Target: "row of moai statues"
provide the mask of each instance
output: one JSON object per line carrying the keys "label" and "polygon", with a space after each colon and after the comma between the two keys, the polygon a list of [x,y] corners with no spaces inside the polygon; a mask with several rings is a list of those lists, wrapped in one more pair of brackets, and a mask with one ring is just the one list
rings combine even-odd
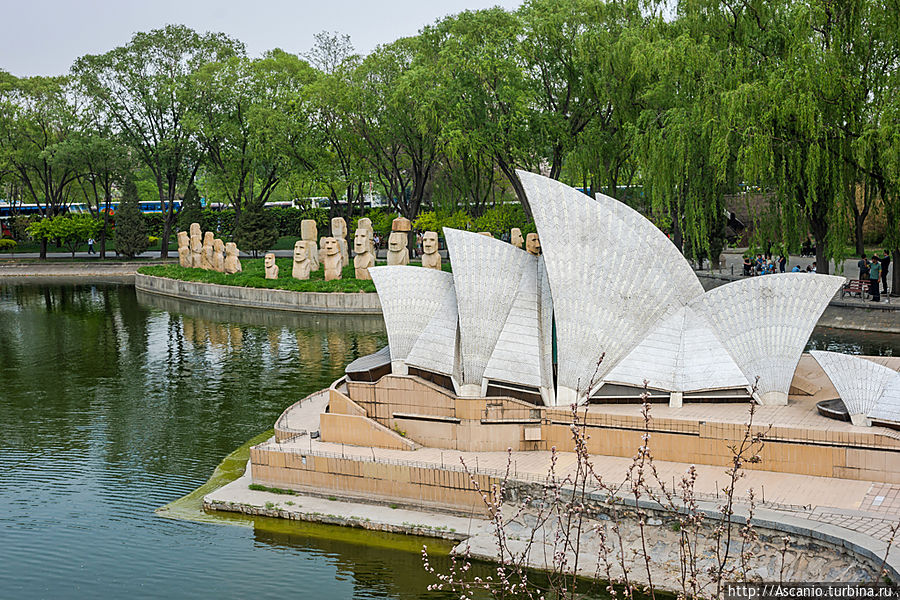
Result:
{"label": "row of moai statues", "polygon": [[[336,217],[331,220],[331,236],[323,237],[316,242],[318,235],[316,220],[306,219],[301,222],[301,239],[295,243],[293,253],[292,278],[304,280],[310,279],[310,273],[323,268],[325,281],[342,279],[342,269],[349,264],[349,251],[347,239],[347,225],[344,218]],[[354,263],[357,279],[371,279],[367,269],[375,264],[374,232],[369,218],[361,218],[354,239]],[[265,258],[265,278],[270,279],[278,279],[278,271],[274,254],[267,254]]]}
{"label": "row of moai statues", "polygon": [[[303,220],[301,224],[301,239],[294,244],[292,278],[303,280],[309,279],[310,273],[323,267],[325,281],[341,279],[343,267],[349,264],[346,221],[339,216],[331,220],[331,236],[321,238],[316,246],[317,226],[315,220]],[[375,266],[376,254],[373,226],[369,218],[360,218],[353,241],[355,279],[371,280],[368,268]],[[398,217],[392,221],[392,231],[388,239],[387,265],[409,265],[408,239],[412,223],[404,217]],[[422,267],[441,270],[442,266],[437,232],[425,231],[422,240]],[[540,255],[540,244],[536,233],[530,233],[524,239],[518,227],[511,230],[511,243],[521,249],[524,241],[526,251],[534,255]],[[265,278],[278,279],[278,270],[273,253],[265,256]],[[479,232],[490,237],[490,232]]]}
{"label": "row of moai statues", "polygon": [[213,232],[202,233],[200,225],[196,223],[192,223],[189,228],[189,232],[177,232],[179,261],[180,265],[185,268],[197,268],[231,274],[242,271],[238,250],[236,244],[232,242],[226,243],[215,237]]}

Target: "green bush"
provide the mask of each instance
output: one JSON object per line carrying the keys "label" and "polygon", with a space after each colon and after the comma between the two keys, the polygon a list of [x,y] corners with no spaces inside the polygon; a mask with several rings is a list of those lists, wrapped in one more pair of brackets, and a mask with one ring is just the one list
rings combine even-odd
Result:
{"label": "green bush", "polygon": [[149,245],[149,237],[146,222],[139,209],[137,191],[133,180],[129,178],[125,182],[124,192],[116,215],[115,244],[117,252],[131,258],[143,252]]}
{"label": "green bush", "polygon": [[15,240],[7,238],[2,238],[0,241],[0,252],[14,252],[17,246],[17,242]]}
{"label": "green bush", "polygon": [[88,214],[73,214],[71,215],[60,215],[50,218],[46,218],[34,221],[27,227],[26,232],[36,240],[58,240],[71,252],[73,257],[79,246],[85,244],[89,238],[97,238],[103,228],[103,222]]}
{"label": "green bush", "polygon": [[264,252],[273,246],[278,238],[278,232],[275,225],[275,220],[271,212],[260,208],[255,208],[242,213],[238,231],[235,236],[238,246],[246,251],[251,251],[255,257],[259,252]]}

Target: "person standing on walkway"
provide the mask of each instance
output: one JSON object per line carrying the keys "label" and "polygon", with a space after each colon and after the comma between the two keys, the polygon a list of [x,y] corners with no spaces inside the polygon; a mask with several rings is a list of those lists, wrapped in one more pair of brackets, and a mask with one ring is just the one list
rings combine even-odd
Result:
{"label": "person standing on walkway", "polygon": [[890,256],[886,248],[883,252],[883,256],[880,260],[881,270],[881,276],[883,291],[882,293],[886,295],[888,292],[888,286],[887,282],[889,266],[890,266],[891,260]]}
{"label": "person standing on walkway", "polygon": [[866,280],[870,278],[868,276],[870,271],[867,259],[863,254],[857,264],[859,271],[859,280]]}
{"label": "person standing on walkway", "polygon": [[94,247],[93,247],[95,242],[93,238],[89,238],[88,242],[88,254],[93,254],[94,252]]}
{"label": "person standing on walkway", "polygon": [[780,273],[785,273],[786,270],[787,260],[786,256],[783,254],[781,254],[778,262],[779,268]]}
{"label": "person standing on walkway", "polygon": [[873,254],[869,269],[870,293],[874,302],[880,302],[880,280],[881,264],[877,255],[878,254]]}

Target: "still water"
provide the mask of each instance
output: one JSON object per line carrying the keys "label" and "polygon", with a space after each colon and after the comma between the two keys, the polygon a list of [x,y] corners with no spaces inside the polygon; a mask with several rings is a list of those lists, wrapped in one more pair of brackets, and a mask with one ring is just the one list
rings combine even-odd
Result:
{"label": "still water", "polygon": [[387,343],[381,318],[318,317],[274,312],[238,310],[141,296],[130,286],[16,286],[0,283],[0,598],[317,598],[430,598],[418,551],[423,540],[323,527],[288,528],[258,520],[243,519],[244,527],[171,520],[154,515],[154,510],[202,485],[222,458],[251,437],[270,428],[284,407],[338,378],[348,362]]}
{"label": "still water", "polygon": [[[318,526],[292,526],[266,519],[235,519],[242,527],[167,519],[154,515],[154,510],[204,483],[221,459],[252,436],[269,429],[286,406],[338,378],[348,362],[387,343],[381,318],[306,315],[219,307],[140,295],[132,287],[112,285],[12,285],[0,282],[0,598],[316,598],[445,598],[424,588],[432,581],[423,573],[418,552],[422,540]],[[898,337],[823,330],[815,333],[811,346],[854,353],[900,355]]]}

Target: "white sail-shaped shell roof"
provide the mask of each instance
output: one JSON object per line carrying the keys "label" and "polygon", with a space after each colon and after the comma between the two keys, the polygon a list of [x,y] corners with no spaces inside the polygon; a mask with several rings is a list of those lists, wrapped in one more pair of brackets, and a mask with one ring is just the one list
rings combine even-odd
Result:
{"label": "white sail-shaped shell roof", "polygon": [[896,371],[861,357],[826,351],[811,351],[810,353],[820,365],[834,386],[855,424],[862,424],[863,418],[871,413],[879,406],[889,384],[900,377]]}
{"label": "white sail-shaped shell roof", "polygon": [[622,203],[602,195],[595,200],[560,182],[535,174],[519,171],[519,176],[528,197],[538,231],[552,292],[557,336],[558,362],[558,401],[565,404],[586,396],[595,379],[601,379],[641,341],[659,319],[703,293],[703,289],[686,260],[665,235],[649,221]]}
{"label": "white sail-shaped shell roof", "polygon": [[410,266],[382,266],[369,269],[378,294],[387,331],[392,361],[395,371],[405,360],[419,337],[434,315],[445,302],[448,290],[453,288],[453,275],[442,271]]}
{"label": "white sail-shaped shell roof", "polygon": [[457,354],[458,336],[458,311],[454,285],[450,285],[443,289],[443,297],[438,308],[414,344],[406,359],[407,365],[449,376],[455,380],[459,377],[458,369],[459,363]]}
{"label": "white sail-shaped shell roof", "polygon": [[709,291],[690,303],[689,307],[708,321],[719,340],[751,384],[757,382],[757,397],[761,404],[786,404],[791,381],[806,343],[817,321],[833,296],[843,283],[843,277],[801,273],[786,273],[754,277],[732,282]]}
{"label": "white sail-shaped shell roof", "polygon": [[539,283],[539,259],[526,253],[526,262],[513,302],[502,330],[484,373],[485,379],[523,385],[539,389],[552,385],[552,381],[544,380],[545,371],[542,367],[543,354],[542,341],[542,307]]}
{"label": "white sail-shaped shell roof", "polygon": [[639,345],[606,376],[604,382],[642,386],[646,380],[648,387],[673,392],[687,392],[748,387],[748,381],[720,342],[706,321],[687,307],[683,307],[662,319]]}
{"label": "white sail-shaped shell roof", "polygon": [[[515,298],[523,272],[529,264],[529,254],[507,243],[475,233],[445,228],[444,234],[451,260],[458,307],[463,386],[476,386],[481,389],[486,368],[500,336]],[[473,387],[465,388],[466,396],[475,393]]]}

